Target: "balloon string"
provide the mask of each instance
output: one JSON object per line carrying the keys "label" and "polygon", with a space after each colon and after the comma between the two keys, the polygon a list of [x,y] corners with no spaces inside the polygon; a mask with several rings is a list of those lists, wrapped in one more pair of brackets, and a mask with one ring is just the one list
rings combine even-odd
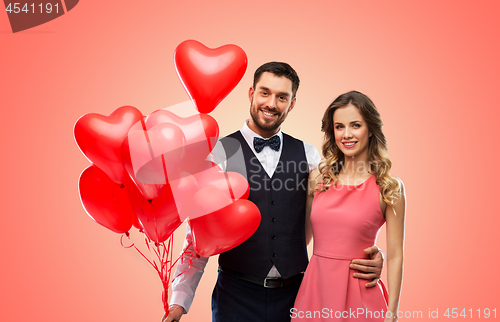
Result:
{"label": "balloon string", "polygon": [[161,156],[163,171],[164,171],[165,181],[167,183],[169,182],[168,177],[168,175],[165,162],[164,154],[161,155]]}
{"label": "balloon string", "polygon": [[[159,264],[156,263],[155,260],[149,260],[134,244],[134,247],[148,262],[157,272],[159,276],[162,283],[163,289],[162,296],[162,300],[164,307],[165,312],[168,312],[168,298],[169,276],[165,273],[171,270],[170,263],[172,262],[168,260],[168,255],[172,256],[171,252],[173,244],[173,239],[172,234],[168,237],[169,243],[168,249],[163,242],[159,243],[157,242],[153,242],[150,238],[145,235],[145,243],[148,250],[151,254],[155,254],[158,260]],[[156,245],[153,249],[152,244]]]}
{"label": "balloon string", "polygon": [[234,201],[235,200],[234,193],[231,185],[230,182],[228,175],[227,171],[226,173],[225,171],[224,173],[226,181],[229,191],[231,198]]}
{"label": "balloon string", "polygon": [[146,141],[149,143],[150,142],[149,137],[148,135],[146,126],[143,117],[141,120],[141,125],[145,135],[146,139]]}
{"label": "balloon string", "polygon": [[145,137],[148,147],[151,157],[151,159],[154,159],[154,155],[151,144],[150,140],[144,119],[141,119],[141,124]]}
{"label": "balloon string", "polygon": [[129,234],[123,234],[120,241],[123,247],[128,248],[134,248],[157,272],[163,286],[162,297],[162,301],[165,312],[168,312],[168,292],[170,284],[176,278],[185,273],[185,270],[173,278],[172,279],[173,269],[179,260],[184,261],[184,257],[185,255],[189,256],[189,268],[191,268],[196,258],[200,256],[194,252],[189,250],[192,244],[192,242],[188,244],[185,250],[173,261],[173,250],[174,244],[173,234],[170,235],[166,241],[161,243],[152,241],[145,233],[144,238],[145,246],[152,255],[154,254],[155,259],[150,260],[134,243],[128,247],[123,244],[123,236],[129,237]]}
{"label": "balloon string", "polygon": [[[164,250],[163,254],[162,255],[167,257],[167,262],[166,260],[167,265],[165,265],[166,272],[164,272],[164,280],[162,281],[164,289],[163,296],[163,298],[162,296],[165,312],[168,312],[168,288],[170,281],[171,274],[171,270],[174,264],[172,261],[173,242],[173,238],[170,237],[168,241],[168,249]],[[162,269],[163,271],[163,266]]]}
{"label": "balloon string", "polygon": [[[151,253],[154,253],[157,258],[159,263],[154,262],[154,267],[158,274],[162,283],[163,289],[162,296],[162,300],[164,307],[165,312],[168,312],[168,291],[170,283],[171,278],[172,270],[178,259],[173,263],[173,235],[171,234],[168,238],[165,245],[165,242],[159,243],[155,243],[150,239],[146,235],[146,245]],[[151,247],[154,244],[155,247]]]}
{"label": "balloon string", "polygon": [[[183,262],[185,253],[186,254],[187,254],[191,253],[185,250],[180,255],[172,264],[172,266],[176,265],[179,260],[181,260],[181,264]],[[190,255],[190,263],[189,268],[191,268],[193,263],[194,263],[194,260],[192,259],[192,255]],[[172,279],[172,283],[174,279],[182,275],[185,271],[184,271]],[[186,249],[188,249],[192,244],[192,242],[191,242],[187,245]]]}
{"label": "balloon string", "polygon": [[[193,242],[190,242],[185,249],[177,259],[175,262],[176,264],[180,259],[182,264],[183,263],[185,258],[184,259],[184,255],[188,255],[189,257],[189,264],[188,268],[191,268],[194,263],[195,260],[200,257],[196,252],[192,251],[188,251],[188,250],[191,246]],[[187,270],[183,270],[185,271],[182,271],[176,276],[173,278],[175,279],[184,274]]]}
{"label": "balloon string", "polygon": [[123,242],[123,238],[124,236],[129,238],[130,240],[129,233],[127,232],[123,234],[122,233],[120,240],[121,246],[125,248],[130,248],[134,246],[134,243],[133,243],[129,246],[125,246]]}
{"label": "balloon string", "polygon": [[139,254],[142,255],[143,258],[146,259],[156,270],[156,266],[155,263],[150,261],[135,245],[134,243],[133,245],[132,245]]}

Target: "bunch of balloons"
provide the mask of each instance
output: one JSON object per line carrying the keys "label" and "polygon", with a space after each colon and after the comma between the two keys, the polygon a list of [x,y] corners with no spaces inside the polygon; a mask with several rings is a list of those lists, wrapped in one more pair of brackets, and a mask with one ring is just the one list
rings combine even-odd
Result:
{"label": "bunch of balloons", "polygon": [[79,184],[79,192],[84,209],[93,220],[114,232],[127,235],[132,226],[144,232],[148,247],[152,244],[161,265],[152,264],[159,273],[164,286],[164,305],[168,310],[167,295],[171,268],[171,249],[172,233],[184,220],[188,219],[193,235],[193,245],[197,255],[212,256],[236,247],[252,235],[260,224],[260,213],[257,207],[247,199],[249,192],[248,182],[241,174],[233,172],[224,172],[208,158],[217,142],[219,130],[216,120],[208,114],[228,95],[241,79],[246,69],[247,59],[243,50],[236,45],[226,45],[212,50],[193,40],[183,41],[175,50],[174,62],[179,77],[194,105],[200,113],[186,118],[180,117],[168,110],[158,110],[145,117],[137,108],[130,106],[119,107],[108,116],[93,113],[84,115],[75,123],[74,137],[82,153],[93,163],[81,173]]}

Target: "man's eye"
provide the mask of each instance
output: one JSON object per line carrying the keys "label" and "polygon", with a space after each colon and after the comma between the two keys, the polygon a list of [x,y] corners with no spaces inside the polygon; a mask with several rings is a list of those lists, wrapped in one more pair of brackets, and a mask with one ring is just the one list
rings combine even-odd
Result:
{"label": "man's eye", "polygon": [[263,92],[261,93],[263,96],[267,96],[269,94],[267,92]]}
{"label": "man's eye", "polygon": [[287,97],[283,96],[278,97],[281,99],[279,100],[286,101],[287,99]]}

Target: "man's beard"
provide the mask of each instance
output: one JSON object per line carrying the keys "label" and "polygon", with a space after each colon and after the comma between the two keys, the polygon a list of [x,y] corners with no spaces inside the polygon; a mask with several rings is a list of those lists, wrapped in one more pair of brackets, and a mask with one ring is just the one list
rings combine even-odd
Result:
{"label": "man's beard", "polygon": [[[255,107],[255,112],[254,114],[253,103],[252,101],[250,110],[250,114],[255,125],[260,129],[267,132],[275,132],[281,125],[285,119],[284,115],[282,114],[277,115],[277,119],[272,123],[268,124],[264,123],[263,125],[259,120],[259,116],[260,110],[258,107]],[[277,112],[274,110],[272,110],[272,112]]]}

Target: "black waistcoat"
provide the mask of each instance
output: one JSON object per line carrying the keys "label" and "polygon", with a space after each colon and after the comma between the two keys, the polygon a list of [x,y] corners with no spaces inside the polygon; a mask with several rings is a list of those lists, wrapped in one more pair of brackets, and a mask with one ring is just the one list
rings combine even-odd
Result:
{"label": "black waistcoat", "polygon": [[[221,140],[228,158],[227,171],[239,172],[247,178],[250,188],[249,200],[256,204],[261,213],[261,222],[256,232],[246,241],[233,249],[219,255],[219,265],[242,273],[262,278],[266,277],[269,271],[274,264],[284,279],[305,271],[308,261],[305,239],[305,212],[308,174],[309,170],[303,142],[283,133],[283,148],[279,162],[272,178],[269,177],[243,137],[240,130]],[[244,160],[232,158],[238,148],[242,149]]]}

